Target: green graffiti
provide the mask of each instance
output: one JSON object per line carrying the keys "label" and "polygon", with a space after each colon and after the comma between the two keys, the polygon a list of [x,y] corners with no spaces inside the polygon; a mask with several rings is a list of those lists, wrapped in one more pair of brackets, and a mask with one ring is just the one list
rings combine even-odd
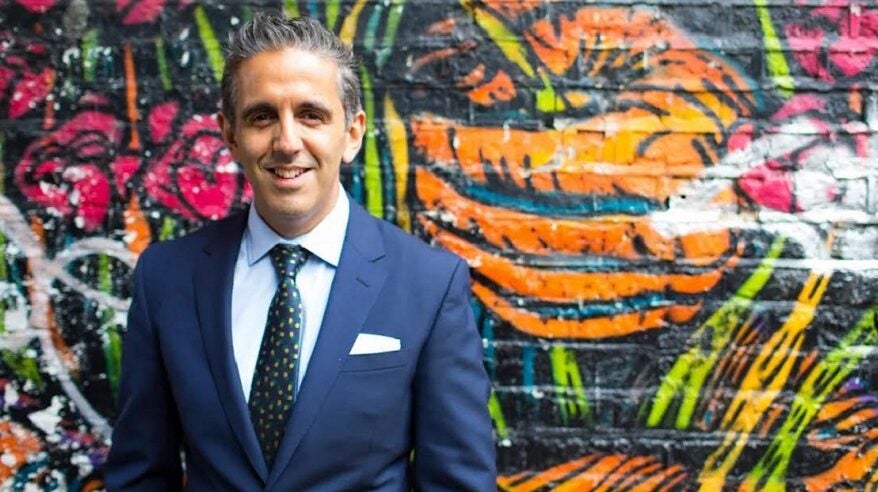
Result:
{"label": "green graffiti", "polygon": [[800,438],[826,401],[827,397],[838,388],[857,367],[862,359],[875,349],[878,344],[878,303],[871,307],[851,329],[834,349],[818,362],[802,384],[793,401],[788,415],[766,451],[747,478],[751,490],[755,490],[758,483],[760,490],[785,490],[786,473],[797,444]]}
{"label": "green graffiti", "polygon": [[105,361],[107,378],[114,401],[118,395],[119,381],[121,370],[121,360],[122,344],[118,326],[112,323],[113,318],[112,309],[107,309],[104,319],[105,320],[104,339],[104,357]]}
{"label": "green graffiti", "polygon": [[[118,383],[120,371],[121,344],[114,321],[115,311],[111,308],[105,308],[101,314],[101,331],[104,335],[104,341],[103,346],[107,377],[114,399],[118,392]],[[110,261],[110,256],[101,253],[98,257],[98,285],[101,292],[112,293],[112,279]]]}
{"label": "green graffiti", "polygon": [[543,88],[536,92],[536,107],[541,111],[551,113],[565,110],[565,105],[561,99],[556,93],[547,74],[542,71],[539,72],[540,78],[543,83]]}
{"label": "green graffiti", "polygon": [[754,0],[755,7],[764,36],[764,43],[768,70],[780,94],[787,98],[791,97],[793,94],[794,85],[787,62],[783,55],[783,48],[782,43],[777,34],[774,27],[769,9],[767,0]]}
{"label": "green graffiti", "polygon": [[13,373],[20,377],[24,378],[40,388],[44,388],[44,383],[40,371],[38,363],[38,357],[30,353],[32,349],[25,349],[16,352],[8,349],[0,350],[0,356],[7,367],[11,369]]}
{"label": "green graffiti", "polygon": [[299,17],[300,13],[297,2],[296,0],[283,0],[283,10],[286,16],[291,17]]}
{"label": "green graffiti", "polygon": [[326,24],[327,29],[334,31],[339,18],[340,8],[340,2],[337,0],[328,0],[325,6]]}
{"label": "green graffiti", "polygon": [[488,403],[489,413],[492,420],[498,436],[501,439],[506,439],[509,435],[509,431],[502,410],[501,406],[495,392],[492,389]]}
{"label": "green graffiti", "polygon": [[176,232],[176,221],[170,215],[166,215],[163,219],[161,228],[159,234],[159,241],[164,241],[174,237]]}
{"label": "green graffiti", "polygon": [[159,76],[162,86],[165,91],[170,91],[173,87],[172,81],[169,72],[163,39],[160,37],[155,38],[155,46],[156,60],[159,71]]}
{"label": "green graffiti", "polygon": [[[4,295],[7,281],[8,281],[8,273],[6,265],[6,240],[5,235],[0,234],[0,289],[0,295]],[[3,297],[0,297],[0,335],[6,332],[5,320],[6,304],[7,300]]]}
{"label": "green graffiti", "polygon": [[103,292],[110,293],[112,288],[112,278],[110,264],[110,257],[105,254],[100,254],[98,257],[98,279],[99,289]]}
{"label": "green graffiti", "polygon": [[[662,424],[671,406],[683,393],[675,423],[676,429],[685,429],[689,427],[704,381],[731,339],[736,328],[741,324],[755,297],[762,289],[771,277],[776,259],[780,256],[785,240],[782,236],[774,240],[767,254],[755,271],[729,300],[706,320],[691,336],[689,340],[691,347],[686,353],[680,355],[669,372],[664,378],[655,396],[651,410],[646,421],[647,426],[656,427]],[[709,351],[699,341],[711,337]]]}
{"label": "green graffiti", "polygon": [[366,208],[373,216],[382,217],[383,213],[382,181],[376,136],[377,132],[374,121],[374,99],[371,80],[366,69],[361,66],[361,78],[363,94],[363,103],[366,116],[364,159],[364,177],[366,192]]}
{"label": "green graffiti", "polygon": [[581,374],[573,352],[561,346],[553,346],[550,355],[553,377],[557,399],[561,412],[563,421],[566,426],[572,417],[589,418],[589,405],[585,396]]}
{"label": "green graffiti", "polygon": [[394,44],[397,31],[404,7],[404,0],[392,0],[389,9],[386,22],[386,26],[380,48],[377,52],[376,57],[376,63],[379,69],[383,67],[389,57]]}
{"label": "green graffiti", "polygon": [[362,38],[363,48],[366,53],[373,53],[375,49],[376,35],[383,10],[382,5],[376,4],[373,9],[372,13],[367,22],[364,34]]}
{"label": "green graffiti", "polygon": [[95,29],[90,29],[83,37],[81,41],[83,76],[86,82],[93,82],[95,78],[95,73],[97,53],[96,49],[98,38],[98,31]]}
{"label": "green graffiti", "polygon": [[194,11],[196,23],[201,41],[207,54],[209,63],[217,81],[221,82],[224,64],[222,51],[219,42],[218,42],[205,11],[203,5],[198,5]]}
{"label": "green graffiti", "polygon": [[[5,154],[5,133],[0,132],[0,176],[6,176],[5,162],[4,158]],[[4,179],[0,179],[0,194],[5,194],[5,186]]]}

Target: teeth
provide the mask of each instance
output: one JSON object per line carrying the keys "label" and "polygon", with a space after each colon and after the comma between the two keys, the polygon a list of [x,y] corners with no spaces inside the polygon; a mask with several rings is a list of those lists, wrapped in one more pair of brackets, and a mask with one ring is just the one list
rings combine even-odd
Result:
{"label": "teeth", "polygon": [[308,170],[302,169],[294,169],[290,170],[276,168],[271,171],[278,176],[287,179],[291,179],[295,178]]}

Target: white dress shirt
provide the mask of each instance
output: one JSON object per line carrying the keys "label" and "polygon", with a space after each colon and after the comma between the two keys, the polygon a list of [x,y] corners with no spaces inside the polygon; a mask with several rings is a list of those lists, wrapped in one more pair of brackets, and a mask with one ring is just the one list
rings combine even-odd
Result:
{"label": "white dress shirt", "polygon": [[300,346],[297,388],[301,387],[319,332],[331,287],[340,257],[349,216],[349,199],[339,183],[339,195],[336,203],[328,215],[313,230],[294,238],[286,238],[278,234],[267,225],[251,205],[236,263],[233,282],[231,323],[233,351],[241,382],[245,400],[249,400],[249,394],[265,326],[269,307],[278,285],[279,279],[267,253],[278,243],[297,244],[310,251],[310,256],[297,275],[296,282],[303,304],[304,327],[300,334]]}

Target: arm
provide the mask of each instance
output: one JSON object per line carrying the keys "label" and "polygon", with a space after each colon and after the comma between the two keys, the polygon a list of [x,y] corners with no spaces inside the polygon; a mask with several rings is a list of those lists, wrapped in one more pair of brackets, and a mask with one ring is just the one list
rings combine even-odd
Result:
{"label": "arm", "polygon": [[147,267],[148,251],[142,255],[134,272],[134,292],[127,323],[127,331],[123,339],[123,352],[118,406],[119,412],[114,429],[111,448],[105,470],[105,481],[108,490],[168,491],[181,489],[182,483],[182,473],[180,459],[180,428],[173,399],[161,355],[157,336],[151,323],[144,278]]}
{"label": "arm", "polygon": [[490,384],[482,362],[482,342],[474,322],[470,301],[470,282],[467,264],[459,260],[454,272],[431,332],[420,356],[414,390],[414,481],[416,490],[482,491],[496,490],[495,455],[491,422],[487,405],[490,392]]}

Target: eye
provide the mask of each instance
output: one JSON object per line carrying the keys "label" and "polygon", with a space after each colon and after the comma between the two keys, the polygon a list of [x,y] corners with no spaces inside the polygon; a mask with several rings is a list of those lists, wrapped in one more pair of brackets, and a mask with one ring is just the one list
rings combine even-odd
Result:
{"label": "eye", "polygon": [[249,121],[251,125],[258,126],[263,126],[271,122],[273,118],[272,114],[265,112],[257,112],[250,116]]}
{"label": "eye", "polygon": [[320,112],[315,110],[307,110],[300,113],[300,118],[305,122],[314,124],[321,123],[325,121],[324,115]]}

